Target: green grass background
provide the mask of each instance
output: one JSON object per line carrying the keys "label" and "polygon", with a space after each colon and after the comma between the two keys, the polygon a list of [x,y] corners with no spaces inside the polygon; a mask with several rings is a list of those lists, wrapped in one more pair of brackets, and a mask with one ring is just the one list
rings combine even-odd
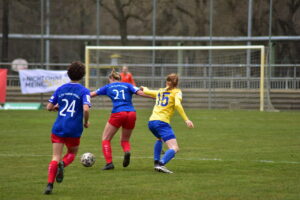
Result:
{"label": "green grass background", "polygon": [[[50,141],[50,133],[52,125],[56,117],[56,113],[50,113],[44,110],[36,111],[5,111],[1,110],[0,118],[0,200],[15,200],[54,199],[58,200],[97,199],[177,199],[234,200],[271,199],[294,200],[300,199],[300,112],[283,112],[273,113],[253,111],[197,110],[186,110],[195,125],[195,129],[188,129],[177,113],[172,120],[172,126],[176,134],[181,150],[167,166],[175,174],[166,174],[158,173],[153,170],[152,150],[155,139],[148,130],[147,122],[152,110],[137,110],[138,119],[132,138],[132,162],[128,168],[122,168],[122,159],[123,153],[119,144],[119,132],[113,140],[113,155],[115,166],[115,171],[100,171],[105,163],[102,154],[100,136],[110,113],[108,110],[91,110],[91,127],[85,130],[81,142],[79,154],[73,164],[65,169],[65,178],[63,183],[54,185],[53,195],[42,195],[47,182],[47,168],[51,158],[52,148]],[[91,152],[95,154],[97,159],[95,165],[90,168],[83,167],[79,161],[79,155],[85,152]]]}

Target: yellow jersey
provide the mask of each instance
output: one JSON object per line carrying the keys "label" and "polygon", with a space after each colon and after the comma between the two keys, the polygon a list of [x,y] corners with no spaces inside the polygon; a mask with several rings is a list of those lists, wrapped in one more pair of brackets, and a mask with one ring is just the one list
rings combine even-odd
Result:
{"label": "yellow jersey", "polygon": [[188,118],[184,111],[184,110],[181,104],[182,98],[182,93],[180,89],[176,88],[169,90],[166,88],[162,88],[158,90],[150,90],[146,87],[144,87],[144,93],[152,97],[156,98],[156,103],[153,109],[153,111],[149,121],[159,120],[170,124],[170,120],[174,113],[175,108],[176,109],[184,120],[184,121],[188,120]]}

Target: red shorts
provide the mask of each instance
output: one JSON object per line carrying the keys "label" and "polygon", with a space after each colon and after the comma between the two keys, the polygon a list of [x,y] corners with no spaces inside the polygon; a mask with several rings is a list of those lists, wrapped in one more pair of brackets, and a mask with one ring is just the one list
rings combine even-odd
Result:
{"label": "red shorts", "polygon": [[108,121],[112,126],[119,128],[122,126],[122,128],[129,129],[134,129],[135,125],[136,117],[136,112],[130,111],[123,111],[125,112],[112,113]]}
{"label": "red shorts", "polygon": [[80,136],[79,138],[67,137],[61,137],[56,135],[52,133],[51,135],[51,139],[52,143],[61,143],[65,144],[68,148],[71,147],[79,146],[80,142]]}

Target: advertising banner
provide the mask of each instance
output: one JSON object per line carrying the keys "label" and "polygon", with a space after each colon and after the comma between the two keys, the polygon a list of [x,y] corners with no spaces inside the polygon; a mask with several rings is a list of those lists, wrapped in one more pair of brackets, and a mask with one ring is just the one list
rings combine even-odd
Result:
{"label": "advertising banner", "polygon": [[7,69],[0,69],[0,103],[5,103],[6,99],[6,95],[7,79]]}
{"label": "advertising banner", "polygon": [[44,93],[54,91],[60,86],[66,83],[70,82],[70,80],[67,74],[67,71],[62,71],[40,70],[20,70],[19,73],[21,88],[22,94]]}

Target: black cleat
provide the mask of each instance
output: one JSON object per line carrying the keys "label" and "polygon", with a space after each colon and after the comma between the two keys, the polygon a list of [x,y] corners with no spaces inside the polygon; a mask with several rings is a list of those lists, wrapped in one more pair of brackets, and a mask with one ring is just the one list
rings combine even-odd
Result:
{"label": "black cleat", "polygon": [[48,183],[48,184],[44,192],[44,194],[51,194],[53,189],[53,183]]}
{"label": "black cleat", "polygon": [[130,159],[131,153],[129,152],[125,152],[124,157],[123,163],[123,167],[127,167],[130,163]]}
{"label": "black cleat", "polygon": [[154,160],[154,167],[158,166],[159,164],[159,160]]}
{"label": "black cleat", "polygon": [[109,163],[105,165],[102,169],[103,170],[110,170],[114,169],[114,167],[113,163]]}
{"label": "black cleat", "polygon": [[62,161],[60,161],[58,165],[58,170],[56,176],[56,181],[57,183],[61,183],[63,181],[64,175],[64,162]]}

